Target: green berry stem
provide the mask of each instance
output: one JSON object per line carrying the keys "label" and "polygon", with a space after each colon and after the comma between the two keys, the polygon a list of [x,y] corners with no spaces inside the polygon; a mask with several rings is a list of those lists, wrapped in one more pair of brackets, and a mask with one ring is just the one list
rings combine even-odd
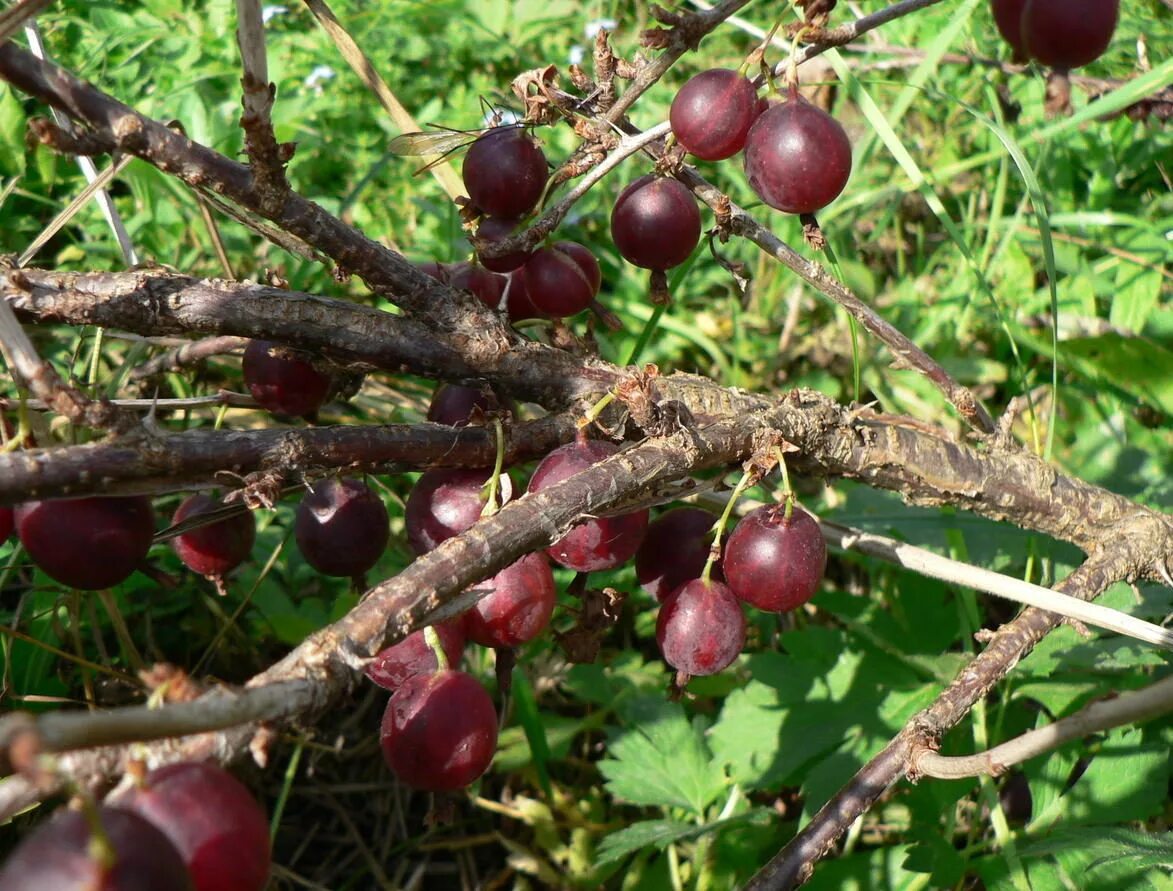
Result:
{"label": "green berry stem", "polygon": [[500,478],[503,471],[504,451],[504,436],[502,423],[499,418],[493,418],[493,424],[495,433],[496,449],[495,462],[493,472],[483,488],[486,498],[486,503],[481,512],[481,518],[489,517],[495,514],[499,508],[498,502]]}
{"label": "green berry stem", "polygon": [[795,496],[789,478],[787,465],[781,448],[776,446],[775,451],[783,483],[784,513],[784,520],[788,522],[791,518],[795,501]]}
{"label": "green berry stem", "polygon": [[91,794],[86,790],[78,788],[74,792],[80,803],[80,809],[90,831],[90,837],[87,843],[87,853],[99,865],[104,873],[114,868],[117,862],[117,854],[103,825],[98,807]]}
{"label": "green berry stem", "polygon": [[436,659],[438,671],[445,671],[449,669],[449,664],[447,656],[443,648],[442,643],[434,626],[429,625],[424,628],[424,635],[426,643],[432,651]]}
{"label": "green berry stem", "polygon": [[755,480],[757,475],[747,469],[742,475],[731,495],[722,514],[713,526],[714,538],[701,577],[706,586],[710,586],[712,567],[719,557],[722,538],[729,519],[738,500],[744,492]]}

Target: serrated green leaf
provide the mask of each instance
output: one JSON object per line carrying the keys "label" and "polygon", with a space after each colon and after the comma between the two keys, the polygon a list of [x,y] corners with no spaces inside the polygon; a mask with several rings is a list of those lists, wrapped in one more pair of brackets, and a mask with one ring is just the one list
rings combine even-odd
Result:
{"label": "serrated green leaf", "polygon": [[662,851],[674,842],[695,839],[705,835],[733,827],[749,825],[764,825],[770,821],[770,813],[764,809],[758,809],[701,825],[669,820],[653,820],[640,822],[605,837],[599,845],[596,865],[604,866],[617,861],[642,848],[652,846]]}
{"label": "serrated green leaf", "polygon": [[1081,777],[1061,798],[1061,820],[1065,824],[1077,823],[1086,824],[1145,819],[1159,813],[1168,801],[1169,753],[1168,746],[1143,742],[1142,732],[1136,728],[1121,728],[1112,732]]}
{"label": "serrated green leaf", "polygon": [[607,787],[613,795],[636,804],[685,808],[699,816],[725,790],[727,783],[723,772],[708,751],[699,726],[690,725],[680,704],[667,702],[658,697],[640,697],[628,702],[622,710],[626,725],[608,745],[609,759],[600,762],[599,769],[607,779]]}

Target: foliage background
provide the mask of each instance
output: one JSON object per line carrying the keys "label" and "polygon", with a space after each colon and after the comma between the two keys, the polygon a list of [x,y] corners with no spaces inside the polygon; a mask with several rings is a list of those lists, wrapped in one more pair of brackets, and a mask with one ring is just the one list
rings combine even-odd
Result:
{"label": "foliage background", "polygon": [[[751,648],[727,673],[693,682],[694,700],[669,704],[654,639],[654,605],[627,567],[591,580],[630,592],[629,609],[597,665],[569,666],[549,638],[525,649],[497,763],[449,828],[424,829],[425,800],[392,783],[378,756],[376,729],[384,694],[364,689],[334,723],[283,741],[269,770],[251,777],[274,814],[278,887],[393,888],[427,862],[430,882],[499,878],[499,887],[729,888],[746,877],[953,675],[974,648],[973,633],[1013,614],[1006,605],[857,556],[833,555],[825,587],[806,613],[751,617]],[[855,144],[855,170],[845,194],[820,217],[848,284],[998,412],[1029,392],[1038,417],[1023,416],[1014,432],[1068,472],[1165,511],[1173,504],[1173,328],[1168,261],[1173,220],[1167,123],[1044,118],[1041,73],[1014,75],[947,59],[946,52],[1007,60],[982,0],[933,6],[876,32],[803,80],[850,72],[833,105]],[[1002,780],[902,783],[850,833],[843,855],[816,870],[813,888],[1034,887],[1170,887],[1170,719],[1071,744]],[[93,697],[107,705],[137,698],[136,653],[240,682],[356,603],[341,581],[317,577],[289,542],[294,499],[259,515],[258,547],[224,600],[188,574],[164,545],[152,556],[180,584],[166,589],[139,573],[103,602],[61,593],[10,544],[0,546],[5,707],[52,708]],[[934,390],[860,335],[856,354],[846,317],[744,243],[717,248],[754,271],[747,299],[702,249],[674,280],[676,301],[638,358],[757,391],[803,386],[958,429]],[[396,130],[301,7],[290,3],[267,24],[277,137],[299,145],[288,175],[297,190],[413,259],[455,260],[468,253],[455,209],[432,179],[386,149]],[[627,56],[649,19],[646,3],[338,2],[337,14],[419,122],[481,127],[483,99],[500,106],[516,72],[590,53],[589,23],[614,20],[613,46]],[[180,120],[192,138],[239,158],[239,72],[231,1],[61,2],[39,21],[55,60],[151,117]],[[1136,643],[1063,629],[1050,635],[944,744],[947,754],[979,750],[1167,672],[1167,658]],[[855,483],[799,481],[803,501],[826,518],[886,534],[1046,585],[1076,566],[1078,552],[1045,538],[948,510],[915,509]],[[43,108],[0,85],[0,185],[19,178],[1,206],[0,251],[21,251],[83,184],[73,161],[25,146],[25,119]],[[140,255],[193,274],[223,275],[189,192],[163,174],[135,161],[113,190]],[[609,206],[624,184],[649,166],[634,158],[579,204],[558,235],[591,245],[604,268],[604,301],[625,323],[621,333],[595,332],[603,357],[628,362],[651,315],[643,274],[621,262],[608,237]],[[40,353],[97,393],[127,393],[125,370],[149,355],[147,346],[86,330],[37,330]],[[1083,74],[1133,77],[1136,39],[1143,31],[1158,83],[1173,83],[1173,17],[1159,1],[1127,3],[1111,50]],[[370,295],[222,220],[227,249],[241,277],[279,269],[293,288],[370,302]],[[353,423],[421,420],[431,390],[428,382],[374,375],[350,404],[332,404],[322,421]],[[64,269],[120,269],[122,260],[96,208],[88,207],[39,254],[37,264]],[[675,87],[712,64],[735,67],[756,40],[727,24],[640,102],[632,117],[642,127],[663,121]],[[401,521],[413,474],[377,479],[393,516],[393,542],[371,579],[390,577],[410,560]],[[237,360],[227,356],[192,377],[168,376],[163,396],[241,389]],[[1158,622],[1173,613],[1173,591],[1117,585],[1103,602]],[[169,428],[272,424],[254,411],[201,409],[165,415]],[[745,207],[754,203],[736,159],[699,168]],[[796,221],[759,207],[756,214],[793,245],[802,242]],[[540,133],[552,161],[568,156],[574,136],[565,128]],[[492,656],[469,652],[468,665],[492,688]],[[750,5],[744,17],[767,29],[778,6]],[[179,500],[159,498],[160,526]],[[772,483],[750,497],[771,499]]]}

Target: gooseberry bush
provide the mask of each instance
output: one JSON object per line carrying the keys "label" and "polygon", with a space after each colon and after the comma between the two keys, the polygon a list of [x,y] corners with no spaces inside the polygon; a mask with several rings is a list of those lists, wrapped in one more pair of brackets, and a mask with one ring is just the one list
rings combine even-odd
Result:
{"label": "gooseberry bush", "polygon": [[[0,148],[0,630],[5,664],[0,735],[0,887],[248,891],[309,887],[691,888],[1163,888],[1170,868],[1170,633],[1173,575],[1173,314],[1168,306],[1170,13],[1112,1],[760,5],[728,0],[705,12],[627,2],[292,5],[101,1],[0,15]],[[115,168],[94,205],[79,158]]]}

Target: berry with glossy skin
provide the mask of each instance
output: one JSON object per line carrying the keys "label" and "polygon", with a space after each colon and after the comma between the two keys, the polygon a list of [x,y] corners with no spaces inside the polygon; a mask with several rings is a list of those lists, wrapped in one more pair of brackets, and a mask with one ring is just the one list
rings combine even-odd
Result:
{"label": "berry with glossy skin", "polygon": [[831,203],[843,190],[851,173],[851,146],[843,127],[830,115],[803,99],[794,91],[787,101],[774,105],[761,114],[750,129],[745,146],[745,169],[751,189],[768,205],[788,213],[799,214],[813,213]]}
{"label": "berry with glossy skin", "polygon": [[757,90],[744,75],[730,69],[714,68],[697,74],[682,87],[673,100],[670,111],[670,123],[677,140],[688,152],[703,160],[720,160],[731,157],[744,147],[747,133],[759,113]]}
{"label": "berry with glossy skin", "polygon": [[271,413],[300,417],[314,414],[325,400],[330,386],[330,377],[317,370],[304,356],[273,342],[253,339],[246,348],[242,362],[243,379],[256,402]]}
{"label": "berry with glossy skin", "polygon": [[[627,562],[638,550],[647,528],[649,513],[646,509],[623,515],[586,520],[578,525],[547,549],[546,553],[558,564],[582,572],[610,569]],[[591,440],[573,442],[552,451],[539,465],[530,480],[529,491],[539,492],[554,485],[618,452],[618,447],[608,442]]]}
{"label": "berry with glossy skin", "polygon": [[134,812],[148,821],[166,836],[179,852],[192,878],[196,891],[261,891],[267,883],[270,865],[269,825],[265,812],[245,786],[221,767],[207,762],[182,762],[163,766],[148,773],[142,785],[131,788],[118,796],[117,806]]}
{"label": "berry with glossy skin", "polygon": [[495,648],[508,648],[515,647],[534,639],[548,626],[556,601],[556,590],[553,576],[545,555],[541,553],[530,553],[476,587],[492,587],[494,592],[482,598],[464,614],[465,628],[469,638],[480,645]]}
{"label": "berry with glossy skin", "polygon": [[96,497],[30,502],[16,507],[14,515],[18,536],[32,560],[42,571],[61,584],[84,590],[97,590],[115,585],[126,579],[145,558],[151,545],[154,532],[154,518],[150,500],[145,496],[123,497]]}
{"label": "berry with glossy skin", "polygon": [[794,507],[790,518],[786,519],[784,505],[772,505],[759,508],[741,519],[726,543],[724,559],[724,572],[728,585],[737,597],[763,610],[779,612],[794,609],[812,598],[817,591],[826,566],[826,546],[816,521],[801,508]]}
{"label": "berry with glossy skin", "polygon": [[580,269],[590,284],[593,292],[597,294],[601,286],[602,280],[602,273],[597,259],[591,250],[582,244],[572,241],[563,240],[554,243],[551,248],[570,256],[578,265]]}
{"label": "berry with glossy skin", "polygon": [[462,168],[463,181],[473,204],[487,215],[508,218],[518,218],[531,211],[540,199],[548,177],[546,158],[537,143],[520,128],[500,127],[483,134],[471,146],[465,156]]}
{"label": "berry with glossy skin", "polygon": [[[491,475],[492,470],[447,468],[429,470],[421,475],[408,498],[405,510],[405,525],[409,542],[416,553],[421,555],[433,549],[446,540],[467,530],[479,519],[487,501],[484,488]],[[508,475],[503,473],[500,478],[500,492],[504,500],[508,500],[512,493]]]}
{"label": "berry with glossy skin", "polygon": [[[661,602],[684,583],[699,578],[707,561],[713,537],[711,531],[717,518],[709,511],[692,507],[682,507],[665,512],[649,525],[646,535],[635,557],[636,576],[642,587]],[[712,577],[716,580],[723,580],[719,559],[713,566]]]}
{"label": "berry with glossy skin", "polygon": [[317,482],[303,498],[297,509],[294,528],[296,542],[307,563],[324,575],[357,578],[374,566],[385,549],[389,538],[389,517],[382,500],[364,483],[351,479],[328,479]]}
{"label": "berry with glossy skin", "polygon": [[1086,65],[1100,57],[1110,44],[1118,20],[1119,0],[1027,0],[1022,11],[1021,24],[1022,41],[1029,56],[1046,66],[1066,70]]}
{"label": "berry with glossy skin", "polygon": [[467,786],[483,774],[491,762],[496,749],[497,735],[497,715],[492,701],[485,689],[471,676],[462,672],[449,670],[427,675],[417,675],[407,680],[391,698],[382,719],[380,742],[386,762],[400,780],[417,789],[428,791],[450,791]]}
{"label": "berry with glossy skin", "polygon": [[446,270],[448,284],[454,288],[470,291],[486,305],[493,309],[499,308],[506,284],[506,277],[490,271],[479,265],[463,263]]}
{"label": "berry with glossy skin", "polygon": [[[255,542],[256,530],[254,516],[248,511],[218,522],[182,533],[171,540],[172,547],[185,565],[201,575],[222,577],[247,559]],[[174,525],[190,517],[215,510],[222,506],[221,502],[205,494],[194,494],[184,500],[171,518]]]}
{"label": "berry with glossy skin", "polygon": [[[560,243],[538,251],[525,264],[524,271],[528,294],[533,304],[541,313],[556,318],[564,318],[575,314],[587,308],[596,295],[601,275],[593,275],[590,266],[578,251],[572,253],[561,248]],[[598,263],[594,261],[594,270],[598,271]]]}
{"label": "berry with glossy skin", "polygon": [[[519,227],[520,220],[498,217],[485,217],[480,223],[476,235],[485,241],[494,242],[502,240],[513,234]],[[532,255],[533,251],[515,251],[499,257],[481,257],[480,262],[487,269],[493,272],[502,273],[510,272],[522,266]]]}
{"label": "berry with glossy skin", "polygon": [[621,255],[634,265],[655,270],[666,270],[684,262],[699,242],[701,231],[701,217],[694,198],[687,188],[677,180],[646,175],[632,182],[621,193],[612,211],[611,226],[613,240]]}
{"label": "berry with glossy skin", "polygon": [[665,662],[688,676],[704,676],[718,673],[733,662],[745,644],[746,623],[738,600],[726,585],[718,581],[707,582],[698,578],[686,583],[676,590],[663,604],[657,619],[656,638]]}
{"label": "berry with glossy skin", "polygon": [[534,303],[530,294],[524,266],[518,269],[508,275],[509,282],[505,291],[506,310],[511,323],[529,319],[543,318],[543,314]]}
{"label": "berry with glossy skin", "polygon": [[1002,37],[1012,48],[1016,59],[1024,60],[1028,58],[1022,35],[1021,24],[1023,9],[1029,0],[991,0],[991,10],[997,28]]}
{"label": "berry with glossy skin", "polygon": [[468,425],[474,410],[479,409],[484,413],[515,410],[511,403],[503,403],[491,389],[448,384],[441,384],[434,392],[426,417],[428,421],[449,426],[462,427]]}
{"label": "berry with glossy skin", "polygon": [[166,835],[138,814],[116,807],[102,806],[97,809],[97,818],[112,848],[113,864],[103,865],[89,848],[93,832],[86,817],[78,811],[61,810],[22,841],[0,869],[0,891],[194,891],[193,883],[179,851]]}
{"label": "berry with glossy skin", "polygon": [[[394,693],[408,678],[420,674],[435,673],[439,667],[434,652],[427,642],[423,629],[409,635],[401,641],[381,651],[365,669],[366,676],[376,684]],[[450,667],[458,666],[464,650],[466,639],[463,615],[434,626]]]}
{"label": "berry with glossy skin", "polygon": [[5,507],[0,507],[0,544],[4,543],[12,533],[14,525],[13,509]]}

